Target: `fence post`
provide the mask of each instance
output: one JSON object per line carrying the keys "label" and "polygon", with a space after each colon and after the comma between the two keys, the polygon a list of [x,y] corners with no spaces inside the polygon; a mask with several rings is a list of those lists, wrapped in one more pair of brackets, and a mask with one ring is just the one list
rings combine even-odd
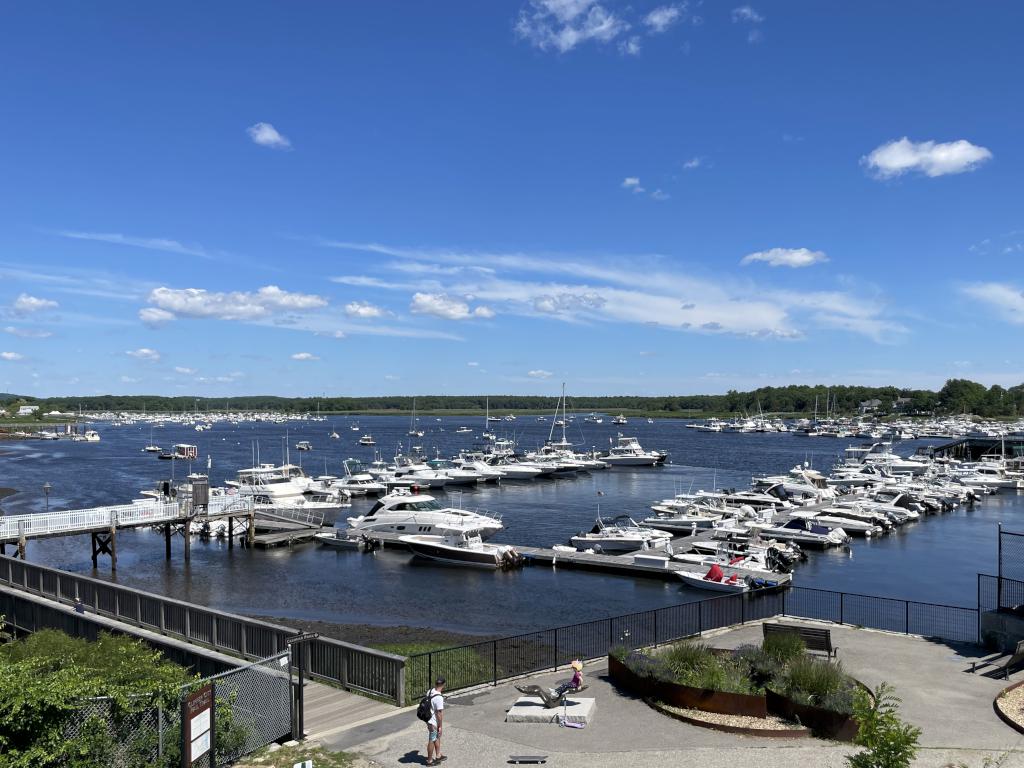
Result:
{"label": "fence post", "polygon": [[433,656],[433,652],[428,652],[428,686],[432,686],[433,684],[432,660]]}
{"label": "fence post", "polygon": [[786,595],[788,591],[788,588],[784,588],[782,592],[782,616],[786,616]]}
{"label": "fence post", "polygon": [[406,659],[396,663],[397,667],[396,694],[396,703],[400,706],[405,706],[406,670]]}
{"label": "fence post", "polygon": [[981,634],[980,622],[981,614],[981,585],[982,573],[977,573],[977,604],[976,608],[977,642],[980,646],[982,641]]}
{"label": "fence post", "polygon": [[738,595],[741,605],[741,619],[740,623],[745,625],[745,613],[746,615],[745,606],[746,602],[745,595],[742,593]]}
{"label": "fence post", "polygon": [[553,645],[554,647],[554,670],[557,671],[558,665],[558,628],[553,629],[554,639]]}
{"label": "fence post", "polygon": [[702,635],[703,631],[703,608],[704,600],[697,601],[698,611],[698,635]]}
{"label": "fence post", "polygon": [[905,600],[905,634],[909,634],[909,609],[910,601]]}
{"label": "fence post", "polygon": [[844,610],[845,596],[845,592],[840,592],[840,607],[839,622],[841,625],[844,624]]}
{"label": "fence post", "polygon": [[493,685],[496,686],[497,682],[497,641],[492,641],[492,673]]}
{"label": "fence post", "polygon": [[654,625],[654,646],[657,647],[658,643],[658,609],[654,609],[653,613]]}

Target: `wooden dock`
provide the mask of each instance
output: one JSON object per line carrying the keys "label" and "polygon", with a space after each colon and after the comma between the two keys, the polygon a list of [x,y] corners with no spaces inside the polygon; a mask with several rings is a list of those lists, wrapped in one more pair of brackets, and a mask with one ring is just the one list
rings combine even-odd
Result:
{"label": "wooden dock", "polygon": [[283,546],[291,546],[295,544],[312,541],[314,536],[322,531],[320,529],[297,527],[256,534],[253,540],[253,546],[262,549],[268,549]]}
{"label": "wooden dock", "polygon": [[[666,550],[654,550],[618,555],[578,552],[563,552],[548,548],[512,545],[523,556],[529,565],[561,567],[627,576],[658,579],[673,581],[678,579],[677,572],[707,573],[707,566],[670,560],[663,567],[635,562],[634,555],[659,556],[668,557]],[[710,538],[711,531],[702,531],[693,537],[674,538],[671,544],[675,552],[687,551],[691,542]],[[400,534],[378,533],[370,538],[384,548],[406,548],[398,539]],[[764,577],[763,573],[743,568],[729,568],[741,576]],[[337,548],[355,551],[357,546]],[[784,574],[779,574],[778,578],[785,578]]]}

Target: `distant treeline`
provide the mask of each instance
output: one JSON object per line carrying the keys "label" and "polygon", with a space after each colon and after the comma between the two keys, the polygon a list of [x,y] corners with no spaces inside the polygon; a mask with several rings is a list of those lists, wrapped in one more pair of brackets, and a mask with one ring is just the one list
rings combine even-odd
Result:
{"label": "distant treeline", "polygon": [[[843,414],[858,413],[866,403],[868,410],[878,414],[971,414],[990,417],[1014,417],[1024,413],[1024,384],[1009,388],[985,386],[965,379],[951,379],[938,392],[893,387],[805,386],[765,387],[746,392],[730,391],[723,395],[633,396],[581,396],[568,398],[570,410],[678,415],[702,413],[733,414],[784,413],[825,415],[827,410]],[[99,396],[35,398],[0,393],[0,403],[40,405],[40,411],[114,411],[189,412],[196,411],[273,411],[289,413],[311,413],[317,410],[328,413],[365,412],[409,412],[413,403],[412,396],[289,398],[270,396],[251,396],[220,398],[103,395]],[[551,411],[556,407],[557,397],[516,395],[464,396],[428,395],[415,397],[418,411],[482,412],[488,399],[492,413],[499,414],[512,411]]]}

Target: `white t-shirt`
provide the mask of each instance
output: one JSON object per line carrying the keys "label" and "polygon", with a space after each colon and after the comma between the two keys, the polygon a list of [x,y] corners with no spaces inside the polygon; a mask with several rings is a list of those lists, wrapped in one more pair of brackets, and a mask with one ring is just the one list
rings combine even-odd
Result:
{"label": "white t-shirt", "polygon": [[444,696],[432,687],[428,693],[431,703],[431,717],[427,724],[435,727],[438,725],[437,720],[437,712],[444,710]]}

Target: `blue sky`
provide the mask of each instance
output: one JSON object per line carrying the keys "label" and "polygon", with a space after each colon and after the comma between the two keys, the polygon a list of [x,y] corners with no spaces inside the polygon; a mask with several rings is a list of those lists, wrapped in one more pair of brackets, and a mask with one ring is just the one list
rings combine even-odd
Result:
{"label": "blue sky", "polygon": [[554,393],[562,379],[578,394],[716,392],[782,383],[856,383],[935,387],[953,375],[1006,385],[1024,382],[1024,227],[1020,25],[1024,11],[1018,3],[666,2],[526,0],[513,2],[175,3],[8,3],[0,36],[0,390],[37,394],[145,393],[202,394]]}

